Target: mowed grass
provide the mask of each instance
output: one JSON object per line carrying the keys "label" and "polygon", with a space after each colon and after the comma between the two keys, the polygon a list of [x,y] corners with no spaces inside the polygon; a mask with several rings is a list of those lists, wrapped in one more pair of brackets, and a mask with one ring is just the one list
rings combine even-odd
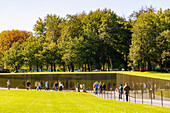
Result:
{"label": "mowed grass", "polygon": [[155,106],[140,104],[131,103],[118,101],[102,99],[92,95],[88,93],[68,92],[50,91],[40,91],[12,90],[2,90],[1,88],[0,93],[0,113],[170,113],[170,108]]}

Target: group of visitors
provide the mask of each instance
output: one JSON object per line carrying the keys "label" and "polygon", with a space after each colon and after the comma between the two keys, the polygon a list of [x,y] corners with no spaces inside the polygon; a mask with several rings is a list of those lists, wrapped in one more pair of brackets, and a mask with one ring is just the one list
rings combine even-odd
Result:
{"label": "group of visitors", "polygon": [[[129,83],[125,83],[124,87],[121,83],[120,85],[118,91],[119,89],[119,99],[122,99],[122,94],[124,93],[126,97],[126,101],[128,101],[129,92],[131,89],[129,85],[127,84]],[[105,93],[106,87],[105,83],[102,83],[100,80],[99,84],[97,80],[94,84],[93,82],[93,87],[95,94],[101,93]],[[58,82],[56,81],[53,86],[54,90],[56,91],[60,90],[58,91],[62,91],[64,86],[63,84],[64,83],[58,80]],[[76,91],[79,92],[80,92],[80,88],[81,90],[82,88],[84,93],[85,92],[87,91],[84,91],[85,89],[85,84],[79,84],[79,81],[76,85]],[[42,87],[40,82],[36,81],[35,84],[35,89],[37,90],[41,90]],[[50,90],[50,86],[48,81],[46,81],[45,84],[45,90],[48,90],[46,91]],[[27,90],[30,90],[32,86],[31,87],[31,82],[28,80],[26,84],[27,86]],[[10,89],[10,79],[9,81],[8,79],[7,84],[8,89]]]}
{"label": "group of visitors", "polygon": [[[127,84],[129,83],[125,83],[124,87],[122,84],[120,84],[119,89],[119,99],[122,99],[122,97],[123,91],[126,97],[126,101],[128,102],[129,91],[131,90],[129,85]],[[93,82],[93,87],[95,95],[96,94],[100,93],[101,95],[101,93],[105,93],[106,87],[105,83],[99,82],[99,84],[97,80],[94,84]]]}
{"label": "group of visitors", "polygon": [[97,80],[94,84],[93,82],[93,87],[95,94],[98,94],[98,92],[103,93],[105,93],[106,87],[105,83],[100,82],[99,84]]}
{"label": "group of visitors", "polygon": [[77,82],[77,85],[76,83],[75,88],[76,92],[86,92],[85,84],[79,84],[79,82]]}
{"label": "group of visitors", "polygon": [[129,85],[127,84],[129,83],[125,83],[124,88],[122,84],[120,84],[119,89],[119,99],[122,99],[123,90],[126,97],[126,101],[128,102],[129,91],[131,90]]}
{"label": "group of visitors", "polygon": [[[63,87],[64,87],[62,82],[58,80],[58,82],[56,81],[53,86],[54,90],[57,91],[58,91],[59,88],[59,91],[62,91]],[[35,89],[37,90],[41,90],[42,88],[42,86],[40,82],[38,81],[36,81],[35,84]],[[46,91],[50,90],[50,86],[48,81],[46,81],[45,84],[45,90],[48,90]],[[31,82],[28,80],[26,84],[27,86],[27,90],[31,89],[32,85],[31,87]]]}

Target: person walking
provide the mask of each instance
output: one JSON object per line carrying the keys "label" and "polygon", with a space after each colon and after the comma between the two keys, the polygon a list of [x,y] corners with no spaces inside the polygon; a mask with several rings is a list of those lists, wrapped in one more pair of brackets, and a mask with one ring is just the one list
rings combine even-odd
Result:
{"label": "person walking", "polygon": [[7,81],[7,87],[9,91],[10,89],[10,80]]}
{"label": "person walking", "polygon": [[28,79],[27,84],[27,90],[31,89],[31,84]]}
{"label": "person walking", "polygon": [[119,99],[122,99],[123,89],[122,83],[121,85],[120,83],[119,90]]}
{"label": "person walking", "polygon": [[128,102],[128,97],[130,89],[130,85],[129,87],[128,83],[125,83],[124,90],[126,98],[126,102]]}

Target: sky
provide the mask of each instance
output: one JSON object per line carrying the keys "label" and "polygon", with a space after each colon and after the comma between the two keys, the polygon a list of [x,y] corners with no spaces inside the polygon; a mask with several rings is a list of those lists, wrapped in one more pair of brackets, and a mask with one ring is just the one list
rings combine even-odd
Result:
{"label": "sky", "polygon": [[5,30],[11,30],[13,29],[24,30],[33,32],[33,28],[37,21],[39,17],[43,19],[48,14],[55,14],[60,16],[61,17],[66,17],[67,14],[71,14],[71,15],[83,12],[84,10],[87,14],[91,11],[95,11],[97,9],[103,9],[105,8],[110,9],[115,12],[118,16],[124,16],[127,18],[133,11],[137,11],[141,9],[142,6],[145,6],[150,7],[150,5],[157,10],[161,8],[164,10],[170,8],[170,0],[0,0],[0,32],[1,32]]}

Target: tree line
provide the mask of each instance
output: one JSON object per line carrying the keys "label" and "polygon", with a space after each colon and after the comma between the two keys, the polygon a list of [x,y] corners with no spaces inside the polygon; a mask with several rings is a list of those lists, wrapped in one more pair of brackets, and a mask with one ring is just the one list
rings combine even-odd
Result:
{"label": "tree line", "polygon": [[170,49],[170,31],[169,33],[170,25],[170,12],[169,8],[164,11],[161,9],[156,12],[151,8],[142,9],[137,12],[133,12],[128,20],[119,16],[113,11],[107,9],[92,11],[87,14],[83,12],[79,14],[71,15],[67,15],[63,18],[54,14],[47,14],[43,19],[39,18],[33,28],[34,34],[30,32],[24,31],[15,30],[7,31],[2,31],[0,34],[0,63],[2,67],[6,66],[17,70],[24,66],[29,67],[29,71],[36,67],[36,69],[54,69],[59,68],[64,71],[69,70],[74,71],[75,68],[80,68],[84,70],[98,69],[103,70],[118,68],[120,69],[124,68],[125,70],[139,68],[141,69],[145,67],[149,70],[153,70],[158,64],[162,68],[168,69],[170,65],[169,55]]}

